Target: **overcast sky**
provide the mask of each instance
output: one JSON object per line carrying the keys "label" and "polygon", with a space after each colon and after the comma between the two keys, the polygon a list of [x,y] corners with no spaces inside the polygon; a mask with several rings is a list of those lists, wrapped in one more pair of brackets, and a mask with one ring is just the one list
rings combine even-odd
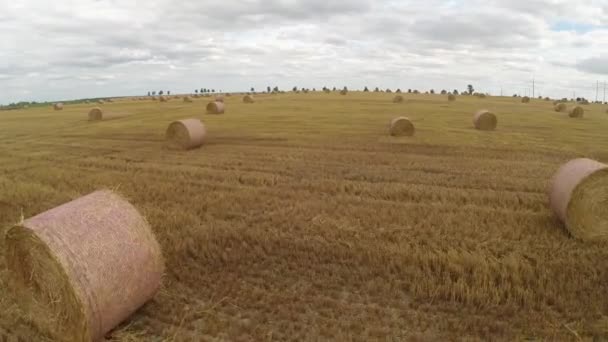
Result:
{"label": "overcast sky", "polygon": [[[608,80],[608,0],[411,0],[184,0],[180,1],[158,0],[135,1],[127,0],[0,0],[0,104],[21,100],[56,100],[92,97],[146,94],[150,90],[170,90],[176,94],[204,87],[233,91],[277,85],[281,88],[334,86],[355,89],[364,87],[464,90],[470,82],[477,90],[494,94],[531,93],[532,78],[536,78],[536,95],[560,97],[584,96],[595,101],[595,82]],[[602,101],[604,92],[602,83],[599,94]]]}

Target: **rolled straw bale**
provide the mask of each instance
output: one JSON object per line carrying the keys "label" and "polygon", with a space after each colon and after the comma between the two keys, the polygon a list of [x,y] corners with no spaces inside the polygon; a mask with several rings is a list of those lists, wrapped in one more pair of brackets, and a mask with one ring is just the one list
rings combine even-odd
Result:
{"label": "rolled straw bale", "polygon": [[225,109],[224,108],[224,103],[215,101],[216,102],[211,102],[207,104],[206,109],[207,113],[210,114],[223,114]]}
{"label": "rolled straw bale", "polygon": [[191,98],[188,96],[184,96],[183,101],[184,102],[190,103],[193,102]]}
{"label": "rolled straw bale", "polygon": [[582,118],[584,115],[584,110],[583,108],[579,106],[574,106],[576,107],[571,108],[569,112],[569,117],[574,118]]}
{"label": "rolled straw bale", "polygon": [[456,100],[456,96],[452,94],[449,94],[448,97],[448,101],[450,101],[451,102]]}
{"label": "rolled straw bale", "polygon": [[247,95],[243,97],[243,101],[244,103],[248,103],[250,104],[255,102],[253,96],[249,95]]}
{"label": "rolled straw bale", "polygon": [[342,95],[347,95],[348,91],[346,90],[341,90],[340,93]]}
{"label": "rolled straw bale", "polygon": [[589,159],[581,158],[572,160],[560,167],[551,180],[549,191],[550,206],[555,214],[565,225],[573,237],[583,240],[601,240],[608,241],[608,165]]}
{"label": "rolled straw bale", "polygon": [[167,98],[163,96],[160,96],[159,98],[160,102],[167,102]]}
{"label": "rolled straw bale", "polygon": [[564,103],[557,103],[554,108],[555,111],[558,112],[563,112],[567,110],[567,105]]}
{"label": "rolled straw bale", "polygon": [[215,102],[219,102],[223,103],[224,101],[224,96],[220,95],[216,95],[215,98]]}
{"label": "rolled straw bale", "polygon": [[474,116],[473,122],[476,129],[481,130],[495,130],[497,126],[497,118],[495,114],[487,110],[479,110]]}
{"label": "rolled straw bale", "polygon": [[153,96],[152,99],[153,101],[157,101],[158,100],[156,96]]}
{"label": "rolled straw bale", "polygon": [[393,100],[393,103],[402,103],[404,100],[403,96],[401,95],[396,95]]}
{"label": "rolled straw bale", "polygon": [[91,121],[103,120],[103,112],[100,108],[96,107],[90,110],[88,114],[88,119]]}
{"label": "rolled straw bale", "polygon": [[524,96],[523,98],[522,96],[521,102],[524,103],[529,103],[530,101],[530,97],[526,96]]}
{"label": "rolled straw bale", "polygon": [[100,100],[97,101],[98,104],[103,104],[104,102],[104,101],[100,99]]}
{"label": "rolled straw bale", "polygon": [[173,122],[170,124],[166,132],[166,137],[170,148],[183,149],[185,150],[199,147],[203,144],[206,134],[206,129],[202,122],[198,119],[192,119],[186,119]]}
{"label": "rolled straw bale", "polygon": [[108,332],[126,319],[155,295],[161,284],[161,277],[164,271],[164,263],[160,247],[148,223],[128,201],[111,191],[101,190],[90,194],[30,218],[11,228],[6,234],[6,260],[9,283],[23,307],[38,327],[54,336],[56,341],[100,341]]}
{"label": "rolled straw bale", "polygon": [[57,110],[62,110],[63,108],[63,103],[55,103],[53,106],[54,110],[59,111]]}
{"label": "rolled straw bale", "polygon": [[391,120],[389,128],[389,132],[391,136],[413,136],[415,131],[413,123],[406,117],[398,117]]}

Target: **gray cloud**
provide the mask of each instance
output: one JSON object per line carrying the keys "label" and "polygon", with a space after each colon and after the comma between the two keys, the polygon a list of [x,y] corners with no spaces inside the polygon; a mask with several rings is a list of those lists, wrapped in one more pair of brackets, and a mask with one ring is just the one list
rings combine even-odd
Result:
{"label": "gray cloud", "polygon": [[599,74],[608,75],[608,55],[605,56],[588,58],[583,60],[576,64],[576,68],[582,71],[595,74]]}

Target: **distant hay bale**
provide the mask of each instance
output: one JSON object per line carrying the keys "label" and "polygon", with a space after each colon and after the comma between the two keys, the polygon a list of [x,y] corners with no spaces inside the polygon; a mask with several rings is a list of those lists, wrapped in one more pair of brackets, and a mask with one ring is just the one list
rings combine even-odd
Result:
{"label": "distant hay bale", "polygon": [[481,130],[495,130],[497,126],[497,118],[495,114],[487,110],[479,110],[474,116],[473,122],[476,129]]}
{"label": "distant hay bale", "polygon": [[327,93],[331,93],[331,90],[327,89],[325,89],[324,92]]}
{"label": "distant hay bale", "polygon": [[579,106],[574,106],[576,107],[571,108],[569,112],[569,117],[574,118],[582,118],[584,115],[584,110],[583,108]]}
{"label": "distant hay bale", "polygon": [[456,96],[452,94],[449,94],[448,97],[448,101],[452,102],[456,100]]}
{"label": "distant hay bale", "polygon": [[219,102],[224,103],[225,98],[223,97],[225,96],[220,95],[216,95],[215,98],[215,102]]}
{"label": "distant hay bale", "polygon": [[243,102],[246,103],[250,104],[255,102],[255,101],[252,95],[247,95],[243,97]]}
{"label": "distant hay bale", "polygon": [[404,97],[402,95],[398,95],[393,98],[393,103],[402,103],[404,101]]}
{"label": "distant hay bale", "polygon": [[554,110],[557,112],[563,112],[567,110],[567,105],[564,103],[560,103],[562,102],[555,104]]}
{"label": "distant hay bale", "polygon": [[166,97],[162,96],[160,96],[159,99],[160,102],[167,102],[168,100]]}
{"label": "distant hay bale", "polygon": [[191,118],[193,119],[186,119],[173,122],[170,124],[166,132],[166,139],[170,148],[187,150],[199,147],[203,144],[206,134],[206,130],[204,124],[198,119]]}
{"label": "distant hay bale", "polygon": [[210,114],[223,114],[225,110],[224,107],[225,107],[223,102],[214,101],[207,104],[206,109],[207,113]]}
{"label": "distant hay bale", "polygon": [[530,97],[526,96],[524,96],[523,98],[522,96],[521,102],[524,103],[529,103],[530,101]]}
{"label": "distant hay bale", "polygon": [[103,190],[92,193],[23,221],[9,229],[5,236],[6,248],[5,253],[8,283],[23,309],[41,330],[53,335],[55,341],[101,341],[107,333],[126,319],[155,295],[160,287],[164,264],[161,249],[148,223],[128,201],[111,191]]}
{"label": "distant hay bale", "polygon": [[155,96],[153,96],[152,99],[153,101],[157,101],[159,99]]}
{"label": "distant hay bale", "polygon": [[91,102],[89,100],[85,100],[84,102],[85,104],[89,104]]}
{"label": "distant hay bale", "polygon": [[343,95],[347,95],[348,91],[343,89],[343,90],[340,91],[340,94]]}
{"label": "distant hay bale", "polygon": [[53,106],[54,110],[59,111],[59,110],[63,110],[63,106],[64,107],[63,103],[55,103]]}
{"label": "distant hay bale", "polygon": [[391,120],[389,128],[389,134],[392,136],[413,136],[415,131],[413,123],[406,117],[398,117]]}
{"label": "distant hay bale", "polygon": [[88,116],[89,121],[95,121],[102,120],[103,118],[103,112],[100,108],[96,107],[94,108],[93,108],[89,111]]}
{"label": "distant hay bale", "polygon": [[183,98],[183,102],[190,103],[194,101],[188,96],[184,96]]}
{"label": "distant hay bale", "polygon": [[560,167],[551,180],[549,190],[549,199],[551,208],[557,217],[564,223],[570,234],[576,238],[587,241],[598,240],[608,241],[608,211],[605,206],[608,201],[608,165],[586,158],[572,160]]}

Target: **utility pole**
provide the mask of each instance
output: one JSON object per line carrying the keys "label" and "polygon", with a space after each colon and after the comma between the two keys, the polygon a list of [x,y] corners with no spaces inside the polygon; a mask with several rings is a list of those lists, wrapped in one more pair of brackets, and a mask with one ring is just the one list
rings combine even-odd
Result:
{"label": "utility pole", "polygon": [[535,98],[535,80],[533,77],[532,88],[532,98]]}
{"label": "utility pole", "polygon": [[606,103],[606,80],[604,83],[604,91],[603,102]]}
{"label": "utility pole", "polygon": [[596,86],[596,98],[595,102],[597,103],[598,102],[599,90],[599,81],[597,81]]}

